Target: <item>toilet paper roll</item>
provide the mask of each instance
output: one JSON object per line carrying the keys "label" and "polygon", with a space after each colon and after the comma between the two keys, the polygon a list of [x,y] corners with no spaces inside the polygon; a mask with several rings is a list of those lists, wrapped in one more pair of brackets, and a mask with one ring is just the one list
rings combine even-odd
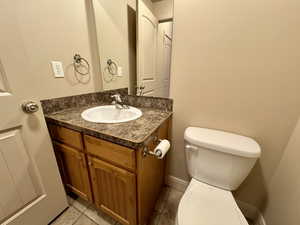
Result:
{"label": "toilet paper roll", "polygon": [[165,140],[161,140],[161,141],[156,147],[154,150],[155,155],[160,159],[162,159],[166,154],[169,151],[170,147],[170,142],[168,140],[164,139]]}

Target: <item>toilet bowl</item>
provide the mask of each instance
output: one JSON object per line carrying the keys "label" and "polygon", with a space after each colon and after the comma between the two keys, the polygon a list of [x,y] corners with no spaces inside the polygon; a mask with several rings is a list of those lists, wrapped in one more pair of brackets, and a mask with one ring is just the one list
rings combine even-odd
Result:
{"label": "toilet bowl", "polygon": [[248,175],[261,153],[260,147],[253,139],[239,135],[205,128],[190,127],[185,130],[185,148],[188,170],[189,173],[192,178],[183,196],[180,201],[177,213],[176,220],[176,225],[249,225],[236,203],[231,191],[236,189]]}
{"label": "toilet bowl", "polygon": [[242,213],[236,203],[230,191],[223,190],[192,179],[179,204],[176,220],[176,225],[248,225],[248,224]]}

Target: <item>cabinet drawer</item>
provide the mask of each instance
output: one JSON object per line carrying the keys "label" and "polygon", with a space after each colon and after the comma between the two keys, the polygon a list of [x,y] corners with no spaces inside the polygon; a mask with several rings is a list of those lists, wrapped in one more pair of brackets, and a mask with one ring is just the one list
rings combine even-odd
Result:
{"label": "cabinet drawer", "polygon": [[118,145],[113,143],[96,138],[86,135],[84,135],[84,139],[87,152],[91,154],[107,161],[111,162],[116,165],[118,165],[129,170],[134,171],[136,167],[135,152],[135,150]]}
{"label": "cabinet drawer", "polygon": [[66,144],[70,146],[78,149],[83,150],[83,145],[81,133],[70,129],[59,126],[52,124],[48,124],[48,126],[52,139],[59,141]]}

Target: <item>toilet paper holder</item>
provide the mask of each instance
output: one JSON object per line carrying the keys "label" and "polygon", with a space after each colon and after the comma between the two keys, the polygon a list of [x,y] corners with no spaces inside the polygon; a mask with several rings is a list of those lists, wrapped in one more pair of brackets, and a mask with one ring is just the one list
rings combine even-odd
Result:
{"label": "toilet paper holder", "polygon": [[145,157],[148,155],[151,155],[156,157],[160,157],[162,153],[157,152],[157,153],[154,152],[148,149],[148,146],[152,140],[154,143],[158,143],[162,141],[161,139],[160,139],[156,136],[152,136],[147,140],[145,141],[142,154],[144,158]]}

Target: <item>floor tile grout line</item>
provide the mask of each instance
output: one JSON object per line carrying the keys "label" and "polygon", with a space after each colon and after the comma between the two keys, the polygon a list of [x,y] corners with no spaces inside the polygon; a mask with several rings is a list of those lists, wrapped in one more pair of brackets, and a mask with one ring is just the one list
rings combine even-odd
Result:
{"label": "floor tile grout line", "polygon": [[[87,210],[83,213],[83,214],[91,220],[96,224],[99,225],[99,223],[85,213]],[[88,208],[87,207],[87,209],[88,209]]]}
{"label": "floor tile grout line", "polygon": [[72,224],[73,225],[78,221],[83,214],[83,212],[82,212],[76,208],[72,206],[70,207],[72,207],[79,212],[80,212],[80,215],[78,217]]}
{"label": "floor tile grout line", "polygon": [[[159,193],[164,195],[162,199],[163,204],[164,202],[162,209],[156,209],[155,207],[154,212],[158,213],[157,214],[157,221],[153,224],[156,225],[160,225],[160,224],[163,220],[165,215],[168,214],[168,209],[167,211],[168,203],[168,202],[172,200],[172,201],[175,199],[171,199],[172,188],[164,187],[166,188],[165,192]],[[85,210],[81,210],[76,207],[73,205],[77,199],[73,199],[72,204],[69,204],[69,207],[71,207],[75,209],[75,210],[79,212],[79,215],[77,219],[70,225],[75,225],[82,216],[84,216],[95,223],[95,225],[101,225],[92,217],[94,216],[90,216],[87,214],[88,210],[92,210],[92,204],[87,205],[84,209]],[[113,225],[118,225],[119,223],[118,221],[115,220],[109,224]],[[172,221],[172,223],[175,223],[175,220],[171,218],[166,218],[170,221]],[[99,217],[98,209],[95,209]]]}
{"label": "floor tile grout line", "polygon": [[84,215],[85,216],[92,221],[97,225],[99,225],[99,223],[98,223],[92,218],[86,214],[87,210],[89,209],[92,204],[89,204],[85,206],[85,209],[81,210],[74,206],[74,204],[77,200],[78,202],[78,199],[73,199],[72,205],[71,203],[70,206],[71,206],[81,213],[80,215],[75,221],[72,225],[74,225],[80,218],[81,217]]}

